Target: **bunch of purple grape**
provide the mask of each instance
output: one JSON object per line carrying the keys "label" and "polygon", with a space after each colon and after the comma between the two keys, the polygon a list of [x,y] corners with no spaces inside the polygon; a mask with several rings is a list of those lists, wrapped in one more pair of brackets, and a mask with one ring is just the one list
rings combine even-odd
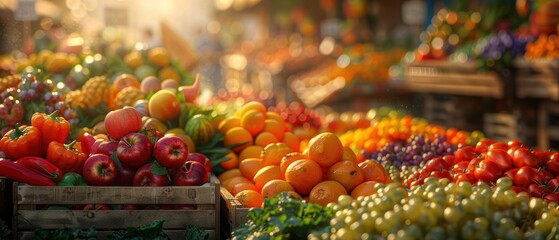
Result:
{"label": "bunch of purple grape", "polygon": [[489,35],[488,37],[478,43],[482,50],[480,56],[479,56],[482,60],[487,61],[494,62],[494,64],[499,64],[509,66],[512,64],[512,61],[515,57],[524,55],[525,51],[526,44],[532,41],[531,37],[524,35],[515,35],[509,31],[501,31],[497,33]]}
{"label": "bunch of purple grape", "polygon": [[51,79],[42,80],[35,75],[30,73],[22,75],[18,88],[12,87],[0,93],[0,118],[3,127],[13,128],[17,123],[30,124],[31,116],[36,112],[41,112],[49,114],[58,110],[58,116],[63,117],[73,125],[79,122],[77,114],[69,106],[64,100],[63,93],[59,92],[55,83]]}
{"label": "bunch of purple grape", "polygon": [[421,166],[432,158],[440,156],[453,155],[457,149],[457,146],[453,145],[446,141],[446,136],[442,135],[437,135],[434,140],[428,139],[421,135],[411,137],[406,141],[396,141],[388,143],[386,146],[375,152],[371,153],[364,152],[364,156],[368,159],[373,159],[384,165],[391,165],[398,168],[405,166]]}

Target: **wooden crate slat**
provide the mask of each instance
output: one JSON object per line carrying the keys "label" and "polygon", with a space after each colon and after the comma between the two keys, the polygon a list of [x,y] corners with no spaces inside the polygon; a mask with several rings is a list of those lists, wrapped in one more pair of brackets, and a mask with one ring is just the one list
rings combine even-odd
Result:
{"label": "wooden crate slat", "polygon": [[17,204],[73,204],[96,203],[125,204],[143,204],[147,203],[160,204],[215,204],[216,199],[214,187],[204,186],[199,186],[179,187],[175,186],[163,187],[119,187],[115,186],[107,187],[83,186],[63,187],[48,187],[20,185],[18,189]]}
{"label": "wooden crate slat", "polygon": [[[185,230],[162,230],[172,239],[184,239]],[[18,239],[23,240],[29,240],[33,239],[35,235],[34,232],[28,231],[23,231],[25,232],[20,232]],[[97,231],[97,235],[98,239],[105,239],[113,233],[113,231]],[[216,239],[216,231],[211,229],[206,229],[205,231],[209,233],[209,239]]]}
{"label": "wooden crate slat", "polygon": [[221,188],[221,195],[224,200],[226,205],[228,209],[228,220],[230,224],[230,232],[236,228],[247,221],[247,214],[250,209],[243,207],[241,203],[230,193],[225,188]]}
{"label": "wooden crate slat", "polygon": [[131,226],[141,226],[151,223],[156,220],[165,220],[163,225],[165,229],[178,229],[185,228],[189,223],[201,228],[216,228],[216,210],[104,210],[93,210],[89,211],[75,210],[20,210],[18,220],[18,229],[27,230],[32,230],[38,227],[46,229],[54,229],[68,227],[76,227],[85,228],[94,227],[97,229],[125,229]]}

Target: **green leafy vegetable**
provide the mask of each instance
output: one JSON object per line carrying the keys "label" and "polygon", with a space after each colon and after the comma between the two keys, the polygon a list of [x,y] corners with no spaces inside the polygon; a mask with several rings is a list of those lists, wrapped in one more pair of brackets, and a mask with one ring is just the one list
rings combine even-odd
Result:
{"label": "green leafy vegetable", "polygon": [[323,207],[319,205],[296,199],[290,194],[283,192],[272,198],[266,198],[264,204],[263,208],[254,208],[249,211],[247,215],[248,221],[232,232],[233,240],[240,239],[306,239],[309,233],[322,229],[329,224],[330,219],[334,216],[332,209]]}
{"label": "green leafy vegetable", "polygon": [[153,222],[144,226],[136,227],[130,227],[125,230],[120,230],[112,233],[107,239],[112,240],[139,240],[143,239],[164,240],[170,239],[163,231],[163,226],[164,220],[157,220]]}
{"label": "green leafy vegetable", "polygon": [[81,240],[92,240],[97,239],[96,232],[94,228],[90,228],[83,230],[77,227],[72,227],[70,228],[56,229],[52,230],[44,229],[39,229],[34,231],[35,235],[34,240],[49,240],[53,239],[62,240],[74,240],[72,239]]}
{"label": "green leafy vegetable", "polygon": [[10,239],[11,230],[8,227],[5,222],[1,219],[0,220],[0,240],[6,240]]}
{"label": "green leafy vegetable", "polygon": [[185,234],[185,239],[192,240],[205,240],[209,239],[209,233],[202,229],[191,224],[189,224],[186,229]]}

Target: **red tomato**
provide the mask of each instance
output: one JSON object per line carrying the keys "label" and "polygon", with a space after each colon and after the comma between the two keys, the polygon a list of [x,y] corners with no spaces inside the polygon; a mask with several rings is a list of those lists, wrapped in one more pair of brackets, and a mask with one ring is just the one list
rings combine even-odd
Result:
{"label": "red tomato", "polygon": [[426,166],[425,166],[424,170],[429,172],[445,170],[448,170],[450,165],[445,161],[444,161],[442,157],[437,157],[428,161]]}
{"label": "red tomato", "polygon": [[455,156],[451,155],[445,155],[444,157],[443,155],[443,160],[447,162],[449,166],[451,166],[455,164],[456,163],[455,158]]}
{"label": "red tomato", "polygon": [[469,161],[477,157],[478,155],[474,147],[470,146],[465,146],[463,147],[458,149],[455,153],[455,163],[461,162],[464,161]]}
{"label": "red tomato", "polygon": [[527,187],[532,183],[541,184],[544,182],[544,178],[537,171],[537,170],[531,167],[527,166],[522,166],[518,171],[514,177],[514,183],[516,186]]}
{"label": "red tomato", "polygon": [[555,176],[548,171],[542,168],[541,169],[537,169],[537,170],[541,176],[542,176],[544,180],[542,181],[547,182],[555,178]]}
{"label": "red tomato", "polygon": [[535,183],[533,183],[528,186],[528,194],[529,192],[530,196],[540,198],[542,197],[544,193],[544,189],[543,186],[540,185]]}
{"label": "red tomato", "polygon": [[532,153],[531,153],[529,149],[525,148],[520,148],[515,151],[514,152],[512,156],[514,165],[516,167],[520,167],[527,166],[536,168],[543,164],[543,163],[542,159],[536,156]]}
{"label": "red tomato", "polygon": [[549,159],[545,164],[545,168],[550,172],[555,175],[559,175],[559,152],[555,152],[557,153],[552,154]]}
{"label": "red tomato", "polygon": [[549,193],[551,194],[546,194],[544,197],[544,199],[550,201],[555,202],[559,202],[559,193]]}
{"label": "red tomato", "polygon": [[557,178],[552,179],[547,182],[548,190],[549,188],[551,192],[559,192],[559,177]]}
{"label": "red tomato", "polygon": [[521,141],[519,140],[511,140],[507,142],[507,144],[509,148],[516,147],[522,147],[523,145]]}
{"label": "red tomato", "polygon": [[518,146],[514,146],[510,147],[507,151],[507,152],[511,157],[511,159],[514,153],[517,149],[522,148]]}
{"label": "red tomato", "polygon": [[505,150],[501,149],[490,149],[487,153],[485,158],[486,160],[491,161],[495,163],[499,166],[502,171],[506,171],[512,168],[513,166],[513,161],[512,159]]}
{"label": "red tomato", "polygon": [[451,167],[451,172],[454,174],[459,174],[466,173],[469,163],[468,161],[462,161],[457,163]]}
{"label": "red tomato", "polygon": [[521,168],[513,168],[509,170],[504,173],[504,176],[506,176],[513,180],[514,180],[515,176],[519,170]]}
{"label": "red tomato", "polygon": [[511,186],[511,190],[515,191],[517,193],[524,192],[528,192],[527,189],[523,188],[524,187],[514,186],[515,185]]}
{"label": "red tomato", "polygon": [[496,142],[495,140],[487,139],[481,139],[476,145],[475,149],[478,154],[485,153],[488,149],[490,145]]}
{"label": "red tomato", "polygon": [[452,177],[449,171],[447,170],[440,170],[442,171],[437,171],[431,172],[430,176],[433,176],[439,178],[439,179],[446,178],[450,180],[452,180]]}
{"label": "red tomato", "polygon": [[550,159],[550,158],[554,153],[555,152],[547,151],[534,151],[534,155],[544,160],[546,160]]}
{"label": "red tomato", "polygon": [[471,172],[473,173],[477,165],[483,160],[484,160],[484,157],[477,157],[475,158],[470,161],[467,169],[466,172]]}
{"label": "red tomato", "polygon": [[495,182],[500,176],[501,178],[502,171],[496,163],[487,160],[483,160],[479,162],[474,171],[474,176],[478,179],[485,182],[490,183]]}
{"label": "red tomato", "polygon": [[494,143],[490,145],[489,144],[488,151],[496,149],[501,149],[505,151],[507,151],[509,149],[509,145],[507,143],[503,142],[496,142]]}
{"label": "red tomato", "polygon": [[477,180],[474,175],[475,174],[469,173],[462,173],[464,174],[459,174],[454,176],[455,182],[458,183],[465,181],[469,182],[473,184],[474,184],[478,181]]}

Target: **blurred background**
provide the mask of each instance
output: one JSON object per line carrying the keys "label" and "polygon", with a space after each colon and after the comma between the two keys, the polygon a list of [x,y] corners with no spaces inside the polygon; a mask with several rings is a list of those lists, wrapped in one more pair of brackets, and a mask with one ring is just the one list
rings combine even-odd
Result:
{"label": "blurred background", "polygon": [[100,53],[110,64],[106,74],[132,72],[140,79],[161,72],[153,66],[139,61],[132,53],[163,46],[188,77],[199,73],[203,78],[201,103],[226,109],[231,104],[239,105],[250,100],[262,101],[270,106],[295,104],[321,112],[365,112],[372,108],[389,107],[425,118],[436,124],[468,130],[483,130],[490,136],[503,139],[520,138],[529,143],[543,147],[556,146],[554,130],[556,102],[559,97],[557,78],[557,47],[558,0],[310,0],[306,1],[228,0],[199,1],[191,0],[161,0],[156,2],[147,0],[0,0],[0,52],[3,56],[5,72],[20,70],[7,62],[20,62],[19,69],[33,56],[40,59],[41,52]]}

